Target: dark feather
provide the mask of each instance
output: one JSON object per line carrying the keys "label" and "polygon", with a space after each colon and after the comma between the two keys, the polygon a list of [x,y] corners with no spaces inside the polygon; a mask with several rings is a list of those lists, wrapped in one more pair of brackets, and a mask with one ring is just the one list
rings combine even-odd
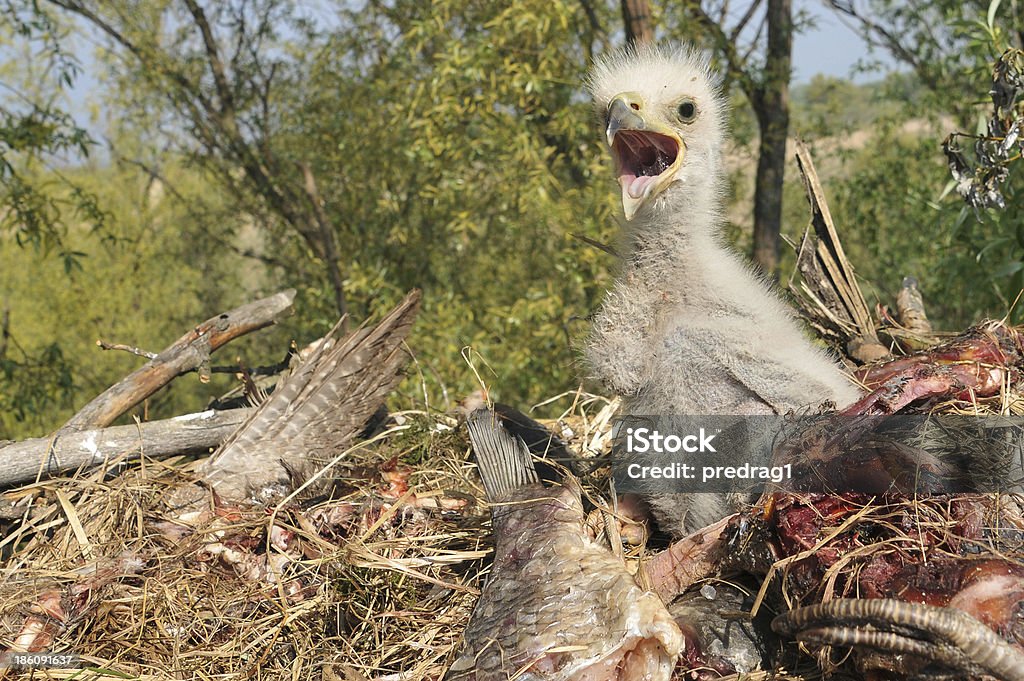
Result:
{"label": "dark feather", "polygon": [[482,408],[473,412],[467,421],[467,425],[474,450],[480,474],[489,502],[494,503],[507,498],[516,489],[540,482],[531,459],[531,454],[523,440],[508,433],[495,412]]}

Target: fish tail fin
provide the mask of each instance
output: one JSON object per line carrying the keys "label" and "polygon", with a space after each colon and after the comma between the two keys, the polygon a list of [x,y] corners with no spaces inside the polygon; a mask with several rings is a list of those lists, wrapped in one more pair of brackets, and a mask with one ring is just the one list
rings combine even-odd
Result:
{"label": "fish tail fin", "polygon": [[491,409],[482,408],[476,410],[469,416],[467,424],[477,461],[479,471],[489,502],[497,502],[520,487],[539,482],[537,472],[532,461],[530,452],[523,440],[508,433],[498,417]]}

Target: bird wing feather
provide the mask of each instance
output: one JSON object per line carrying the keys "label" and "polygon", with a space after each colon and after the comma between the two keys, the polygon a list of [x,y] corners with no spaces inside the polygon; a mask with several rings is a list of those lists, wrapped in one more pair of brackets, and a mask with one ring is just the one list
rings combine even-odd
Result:
{"label": "bird wing feather", "polygon": [[325,337],[313,354],[286,378],[229,440],[201,467],[200,471],[222,496],[238,499],[248,497],[255,490],[274,488],[281,492],[288,486],[294,473],[308,474],[317,460],[340,449],[358,434],[400,378],[400,373],[408,358],[402,345],[410,330],[419,307],[420,291],[413,291],[377,325],[371,328],[364,327],[344,338],[338,338],[341,328],[340,321]]}

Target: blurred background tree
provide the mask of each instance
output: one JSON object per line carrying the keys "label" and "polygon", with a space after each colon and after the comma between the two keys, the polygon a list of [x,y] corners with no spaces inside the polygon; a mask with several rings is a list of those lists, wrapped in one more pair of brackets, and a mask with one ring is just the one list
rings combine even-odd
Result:
{"label": "blurred background tree", "polygon": [[[290,338],[308,343],[346,311],[356,324],[391,306],[412,286],[424,288],[424,307],[410,346],[418,359],[396,399],[445,410],[478,385],[462,349],[472,347],[481,376],[502,400],[526,405],[575,388],[581,377],[576,348],[615,268],[614,258],[587,241],[614,244],[619,210],[598,126],[581,84],[593,57],[628,41],[691,39],[712,51],[735,107],[729,237],[785,279],[791,258],[779,239],[798,236],[808,218],[798,179],[786,166],[785,139],[796,131],[812,140],[842,234],[859,272],[887,303],[905,274],[920,278],[935,322],[949,329],[1005,312],[1020,285],[1023,232],[1009,212],[980,221],[944,191],[949,177],[938,144],[954,125],[973,125],[987,88],[984,73],[995,40],[983,29],[989,6],[882,2],[870,9],[832,2],[850,22],[873,17],[862,29],[878,48],[913,57],[902,71],[866,85],[824,76],[790,87],[790,43],[812,20],[785,0],[665,3],[648,0],[461,0],[298,3],[285,0],[159,0],[143,3],[114,0],[7,0],[1,6],[5,60],[0,97],[0,199],[0,439],[52,430],[97,392],[139,364],[139,358],[96,350],[97,337],[159,351],[197,320],[286,286],[298,288],[297,314],[275,330],[235,345],[215,361],[228,364],[240,353],[248,365],[277,362]],[[148,403],[147,417],[196,409],[231,385],[228,377],[204,386],[186,379]],[[1017,24],[1002,8],[995,20],[1011,38]],[[901,7],[932,23],[915,33]],[[901,37],[897,51],[878,29]]]}

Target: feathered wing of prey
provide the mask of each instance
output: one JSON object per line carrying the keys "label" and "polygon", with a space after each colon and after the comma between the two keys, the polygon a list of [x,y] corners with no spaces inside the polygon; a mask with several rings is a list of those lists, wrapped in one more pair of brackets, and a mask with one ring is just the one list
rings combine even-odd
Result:
{"label": "feathered wing of prey", "polygon": [[[727,106],[705,57],[689,48],[641,47],[608,56],[594,66],[589,85],[614,163],[625,219],[622,269],[597,314],[585,352],[590,372],[624,399],[626,415],[737,415],[776,414],[815,409],[827,403],[842,407],[858,398],[858,390],[844,375],[837,362],[808,339],[791,309],[723,243],[722,203],[726,182],[722,156],[726,139]],[[687,518],[686,527],[696,528],[726,511],[721,507]]]}
{"label": "feathered wing of prey", "polygon": [[230,439],[201,466],[199,472],[220,496],[235,500],[250,499],[266,502],[292,491],[295,478],[308,476],[317,462],[328,460],[355,438],[401,377],[401,371],[409,358],[402,345],[410,330],[419,307],[420,292],[415,290],[374,327],[361,329],[343,338],[339,338],[340,322],[325,337],[314,352],[282,382]]}

